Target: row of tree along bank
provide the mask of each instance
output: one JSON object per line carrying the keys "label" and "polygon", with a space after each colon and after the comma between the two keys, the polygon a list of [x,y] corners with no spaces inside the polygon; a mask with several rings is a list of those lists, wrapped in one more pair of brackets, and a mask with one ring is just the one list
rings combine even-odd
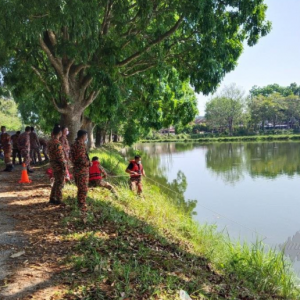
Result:
{"label": "row of tree along bank", "polygon": [[179,124],[174,126],[173,131],[177,134],[185,134],[194,135],[200,132],[207,137],[222,136],[231,136],[275,134],[284,134],[299,133],[300,123],[300,86],[294,83],[286,87],[279,86],[278,84],[269,85],[261,88],[255,86],[250,90],[249,95],[245,97],[243,91],[234,85],[225,88],[220,94],[208,101],[205,111],[205,116],[196,118],[194,122],[192,122],[185,126]]}
{"label": "row of tree along bank", "polygon": [[43,131],[48,131],[56,123],[66,126],[70,131],[69,140],[74,141],[76,132],[82,127],[90,132],[90,138],[96,126],[106,135],[112,130],[114,134],[122,135],[126,144],[131,144],[147,133],[150,128],[157,129],[179,123],[185,125],[191,121],[197,113],[197,106],[195,92],[207,94],[214,92],[226,74],[234,69],[245,45],[253,46],[271,30],[271,24],[266,18],[267,5],[262,0],[216,1],[183,0],[174,2],[170,0],[155,1],[109,0],[104,1],[60,0],[29,1],[18,0],[14,1],[0,1],[0,66],[5,85],[10,89],[26,124],[38,124]]}
{"label": "row of tree along bank", "polygon": [[199,143],[204,142],[202,143],[213,142],[228,142],[251,141],[280,141],[289,140],[296,141],[300,140],[300,134],[293,134],[287,135],[279,134],[277,135],[267,135],[245,136],[236,136],[206,137],[204,136],[200,137],[197,135],[193,137],[186,136],[182,138],[182,136],[178,136],[178,138],[175,137],[177,136],[169,137],[166,136],[159,139],[152,139],[150,138],[139,141],[143,143],[154,142],[195,142]]}

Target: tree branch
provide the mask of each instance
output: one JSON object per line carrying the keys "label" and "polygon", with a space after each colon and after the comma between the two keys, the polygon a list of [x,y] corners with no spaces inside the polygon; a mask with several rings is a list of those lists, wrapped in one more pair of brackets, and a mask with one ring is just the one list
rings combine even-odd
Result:
{"label": "tree branch", "polygon": [[72,76],[74,76],[74,77],[82,70],[89,67],[90,66],[82,63],[80,64],[79,64],[75,66],[73,66],[71,72]]}
{"label": "tree branch", "polygon": [[128,78],[126,77],[130,77],[139,73],[144,72],[149,69],[153,68],[156,65],[154,64],[150,65],[149,65],[143,68],[137,70],[131,73],[127,74],[123,73],[121,74],[122,76]]}
{"label": "tree branch", "polygon": [[40,45],[43,50],[46,54],[51,63],[61,77],[63,77],[63,67],[61,61],[55,58],[55,57],[46,44],[42,38],[41,36],[39,39]]}
{"label": "tree branch", "polygon": [[113,5],[114,0],[107,0],[107,3],[105,11],[104,18],[101,28],[101,33],[102,35],[106,35],[108,31],[110,20],[110,15]]}
{"label": "tree branch", "polygon": [[162,35],[152,42],[146,47],[142,50],[137,52],[126,59],[118,63],[117,64],[118,67],[122,67],[125,66],[142,55],[142,54],[146,52],[154,46],[158,44],[170,36],[177,30],[181,23],[183,19],[183,16],[181,16],[174,26]]}
{"label": "tree branch", "polygon": [[[38,69],[33,66],[31,66],[32,69],[37,75],[41,81],[42,82],[43,82],[47,90],[50,94],[53,94],[53,90],[52,92],[51,90],[47,83],[42,76],[38,70]],[[51,100],[56,110],[61,113],[66,113],[67,111],[67,110],[60,107],[58,105],[54,97],[51,97]]]}
{"label": "tree branch", "polygon": [[86,77],[84,78],[80,88],[84,91],[87,89],[92,82],[93,78],[91,76],[87,75],[88,76],[84,76]]}
{"label": "tree branch", "polygon": [[87,97],[89,98],[84,99],[83,103],[82,101],[82,106],[84,109],[90,105],[99,94],[100,92],[100,90],[99,90],[96,92],[94,91],[90,93],[91,94]]}

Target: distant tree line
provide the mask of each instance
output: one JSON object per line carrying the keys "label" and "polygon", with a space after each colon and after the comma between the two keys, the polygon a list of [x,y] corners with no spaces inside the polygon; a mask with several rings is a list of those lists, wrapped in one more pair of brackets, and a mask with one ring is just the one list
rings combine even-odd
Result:
{"label": "distant tree line", "polygon": [[300,87],[295,82],[287,87],[284,87],[274,84],[263,87],[254,86],[250,91],[249,95],[245,97],[241,89],[234,85],[227,87],[218,95],[212,98],[206,105],[205,114],[207,131],[221,133],[230,135],[245,134],[254,134],[260,131],[265,131],[269,129],[289,129],[298,130],[300,126]]}

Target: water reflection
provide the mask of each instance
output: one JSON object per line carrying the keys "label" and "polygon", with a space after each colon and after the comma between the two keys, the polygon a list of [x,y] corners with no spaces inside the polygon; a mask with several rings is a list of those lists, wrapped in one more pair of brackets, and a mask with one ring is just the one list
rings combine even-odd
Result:
{"label": "water reflection", "polygon": [[289,257],[290,258],[292,262],[299,261],[300,261],[300,231],[298,231],[294,236],[290,237],[288,237],[287,241],[284,243],[279,245],[279,249],[282,251],[284,251],[285,255]]}
{"label": "water reflection", "polygon": [[207,168],[219,177],[220,177],[226,182],[234,184],[236,182],[243,179],[244,161],[245,161],[244,154],[244,145],[237,145],[229,143],[230,144],[212,144],[208,146],[208,150],[206,154],[206,160]]}
{"label": "water reflection", "polygon": [[264,177],[273,179],[281,175],[285,175],[292,176],[296,174],[300,174],[300,168],[299,143],[275,143],[245,143],[241,144],[237,143],[219,144],[212,144],[208,146],[208,150],[206,154],[206,161],[208,169],[228,183],[234,184],[244,178],[244,175],[248,173],[252,178],[259,177]]}
{"label": "water reflection", "polygon": [[[257,235],[264,238],[264,242],[274,248],[284,250],[287,256],[292,260],[295,269],[300,275],[300,251],[299,206],[300,142],[266,142],[264,143],[228,143],[202,144],[172,143],[146,144],[138,145],[135,150],[142,152],[144,165],[149,176],[174,191],[178,192],[177,204],[189,211],[195,208],[197,215],[193,218],[201,223],[214,223],[221,230],[226,228],[231,238],[255,242]],[[197,201],[185,201],[185,199],[197,199]]]}

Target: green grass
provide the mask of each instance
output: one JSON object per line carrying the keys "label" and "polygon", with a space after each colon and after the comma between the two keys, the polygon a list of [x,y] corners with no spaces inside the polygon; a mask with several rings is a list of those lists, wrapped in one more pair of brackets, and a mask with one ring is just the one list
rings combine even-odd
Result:
{"label": "green grass", "polygon": [[298,134],[285,134],[283,135],[265,135],[245,136],[221,137],[209,138],[205,137],[197,138],[188,138],[182,139],[172,138],[168,138],[153,140],[141,140],[142,143],[157,142],[195,142],[199,143],[204,142],[202,143],[213,142],[229,142],[250,141],[275,141],[296,140],[300,140],[300,135]]}
{"label": "green grass", "polygon": [[[217,231],[215,226],[199,224],[179,208],[155,186],[144,181],[144,198],[138,197],[129,190],[126,176],[113,180],[117,187],[119,199],[115,198],[109,191],[101,189],[90,190],[88,198],[89,211],[86,224],[83,223],[76,205],[76,188],[69,184],[65,189],[66,202],[72,208],[70,214],[64,221],[67,229],[65,239],[76,240],[76,247],[70,254],[68,262],[76,277],[72,281],[69,293],[83,299],[178,299],[180,289],[185,290],[195,299],[299,299],[300,293],[297,287],[297,279],[292,270],[290,263],[285,260],[282,253],[278,253],[258,241],[252,245],[231,242],[226,235]],[[104,149],[92,152],[91,156],[99,156],[103,166],[117,175],[124,175],[127,163],[117,152]]]}

